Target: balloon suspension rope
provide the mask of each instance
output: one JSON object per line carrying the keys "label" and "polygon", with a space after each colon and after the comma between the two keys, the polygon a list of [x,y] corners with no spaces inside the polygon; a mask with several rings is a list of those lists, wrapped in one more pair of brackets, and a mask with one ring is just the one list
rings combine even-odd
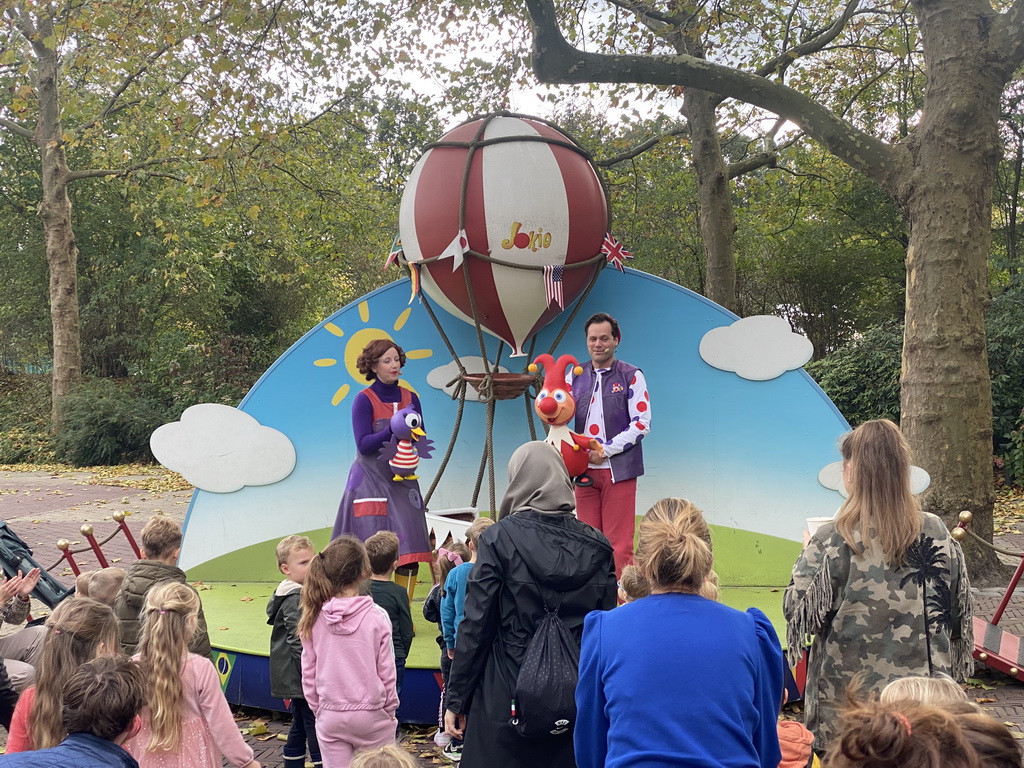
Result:
{"label": "balloon suspension rope", "polygon": [[447,384],[450,385],[455,384],[455,389],[451,397],[458,400],[458,408],[450,440],[444,457],[431,485],[424,498],[424,506],[427,506],[434,491],[441,478],[450,459],[459,433],[466,400],[465,396],[468,385],[464,377],[466,371],[462,363],[428,301],[425,294],[421,292],[420,299],[446,346],[453,360],[459,369],[460,375]]}

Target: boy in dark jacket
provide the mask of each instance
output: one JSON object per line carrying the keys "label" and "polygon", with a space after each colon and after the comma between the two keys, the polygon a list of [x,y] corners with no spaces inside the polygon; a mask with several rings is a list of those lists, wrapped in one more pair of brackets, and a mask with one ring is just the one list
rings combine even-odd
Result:
{"label": "boy in dark jacket", "polygon": [[138,763],[121,745],[140,731],[139,713],[145,702],[145,680],[140,667],[126,657],[101,656],[82,665],[70,678],[64,688],[62,721],[69,734],[60,745],[51,748],[8,755],[3,758],[4,766],[23,766],[30,768],[138,768]]}
{"label": "boy in dark jacket", "polygon": [[284,768],[304,768],[307,746],[313,766],[322,766],[322,760],[315,732],[315,716],[305,700],[301,680],[301,658],[302,646],[297,634],[297,626],[301,613],[300,593],[308,568],[315,554],[312,542],[305,536],[293,535],[285,538],[277,545],[276,554],[279,569],[286,577],[279,585],[267,606],[268,622],[272,627],[270,654],[270,676],[272,696],[291,700],[293,719],[283,751]]}
{"label": "boy in dark jacket", "polygon": [[370,588],[374,603],[385,610],[391,619],[392,627],[392,638],[397,675],[396,688],[398,695],[401,695],[406,660],[413,638],[413,626],[407,590],[391,580],[398,563],[400,542],[398,536],[390,531],[380,531],[367,539],[365,543],[372,573]]}
{"label": "boy in dark jacket", "polygon": [[[114,610],[119,624],[120,640],[122,651],[129,656],[136,653],[141,633],[141,621],[140,616],[148,591],[156,584],[169,581],[187,584],[185,572],[176,566],[182,538],[181,528],[173,519],[163,515],[157,515],[150,519],[142,529],[141,536],[143,558],[130,566],[114,603]],[[203,609],[199,607],[197,632],[189,644],[189,652],[210,658],[212,651]]]}

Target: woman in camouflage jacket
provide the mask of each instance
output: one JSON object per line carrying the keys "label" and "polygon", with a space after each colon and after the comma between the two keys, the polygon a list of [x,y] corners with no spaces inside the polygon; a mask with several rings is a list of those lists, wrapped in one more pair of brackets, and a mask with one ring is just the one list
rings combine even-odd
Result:
{"label": "woman in camouflage jacket", "polygon": [[877,692],[895,678],[944,672],[962,681],[973,669],[972,609],[970,587],[961,549],[938,516],[922,512],[910,490],[910,456],[907,442],[892,421],[868,421],[844,437],[841,445],[844,483],[849,494],[833,522],[820,527],[811,538],[794,567],[784,599],[790,664],[796,664],[811,637],[805,694],[805,724],[815,735],[815,750],[824,750],[836,732],[838,714],[851,683],[861,692]]}

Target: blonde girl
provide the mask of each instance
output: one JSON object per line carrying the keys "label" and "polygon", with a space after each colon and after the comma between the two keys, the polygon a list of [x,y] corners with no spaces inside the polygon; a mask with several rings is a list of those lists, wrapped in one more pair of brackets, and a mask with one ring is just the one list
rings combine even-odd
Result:
{"label": "blonde girl", "polygon": [[148,706],[142,712],[142,731],[124,746],[139,763],[141,768],[220,768],[222,752],[233,767],[260,768],[252,750],[243,740],[222,692],[217,672],[208,658],[188,652],[188,644],[197,631],[200,600],[194,589],[184,584],[170,581],[156,584],[147,593],[142,614],[142,637],[136,657],[146,677]]}
{"label": "blonde girl", "polygon": [[54,747],[67,736],[62,723],[63,688],[70,676],[84,663],[100,655],[113,655],[119,651],[118,626],[114,612],[110,607],[90,598],[76,598],[66,600],[57,606],[45,623],[49,630],[44,641],[37,669],[36,684],[22,694],[15,709],[7,742],[7,753]]}
{"label": "blonde girl", "polygon": [[396,670],[392,647],[390,621],[375,608],[372,598],[361,593],[363,584],[372,573],[364,544],[353,536],[339,536],[311,561],[302,590],[302,613],[297,630],[302,643],[302,682],[306,700],[316,717],[316,731],[325,768],[347,768],[356,750],[370,749],[394,742],[397,723],[394,716],[399,702],[396,691]]}
{"label": "blonde girl", "polygon": [[[711,533],[700,509],[691,502],[685,499],[670,497],[657,501],[644,516],[644,520],[653,524],[660,521],[672,521],[682,530],[692,532],[706,544],[709,551],[713,551]],[[716,573],[712,568],[697,593],[710,600],[719,600],[718,578]]]}
{"label": "blonde girl", "polygon": [[859,694],[879,692],[887,683],[902,677],[945,673],[961,681],[973,668],[972,601],[962,552],[939,517],[921,511],[910,489],[910,449],[898,427],[888,420],[874,420],[860,425],[842,439],[843,479],[848,495],[834,520],[817,529],[794,566],[791,583],[784,596],[790,663],[795,666],[813,636],[808,658],[804,724],[815,734],[815,750],[823,750],[836,734],[840,704],[849,685]]}
{"label": "blonde girl", "polygon": [[[665,765],[728,765],[749,768],[778,768],[781,756],[775,724],[783,688],[782,650],[768,617],[756,609],[740,612],[701,595],[712,574],[713,559],[702,514],[693,504],[680,498],[661,501],[641,522],[636,557],[637,566],[650,587],[650,595],[607,612],[593,611],[586,616],[581,646],[574,739],[577,768],[602,768],[606,765],[650,764],[653,754]],[[671,659],[687,659],[691,663],[675,664]],[[669,648],[664,638],[673,638]]]}

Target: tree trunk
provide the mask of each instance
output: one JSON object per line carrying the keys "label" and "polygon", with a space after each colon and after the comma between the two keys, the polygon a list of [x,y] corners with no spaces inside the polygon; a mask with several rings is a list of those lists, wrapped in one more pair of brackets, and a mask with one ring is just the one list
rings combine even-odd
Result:
{"label": "tree trunk", "polygon": [[[984,57],[986,25],[952,12],[949,3],[915,0],[926,54],[927,88],[920,124],[905,144],[911,156],[891,189],[906,211],[911,231],[907,257],[906,319],[901,382],[902,427],[912,447],[916,464],[929,471],[933,482],[921,501],[925,509],[941,516],[952,527],[959,512],[966,509],[975,514],[974,532],[991,542],[993,500],[991,391],[983,321],[988,300],[988,260],[991,243],[991,200],[996,168],[1000,153],[997,126],[1002,79],[989,69]],[[972,576],[984,578],[998,567],[993,551],[975,545],[967,547]]]}
{"label": "tree trunk", "polygon": [[688,121],[693,165],[697,176],[700,207],[700,225],[707,266],[706,294],[708,298],[733,312],[738,312],[736,296],[736,266],[734,252],[734,238],[736,227],[731,197],[728,169],[723,159],[717,130],[716,107],[722,101],[719,95],[696,89],[687,89],[684,96],[683,112]]}
{"label": "tree trunk", "polygon": [[[67,189],[69,174],[63,145],[58,86],[58,64],[56,50],[44,50],[38,55],[36,91],[40,106],[35,138],[40,153],[42,192],[39,214],[43,228],[50,279],[50,308],[53,338],[53,361],[51,430],[55,432],[59,429],[62,413],[62,401],[81,378],[81,349],[77,287],[77,250],[71,220],[71,204]],[[52,35],[52,28],[41,25],[41,34]]]}

